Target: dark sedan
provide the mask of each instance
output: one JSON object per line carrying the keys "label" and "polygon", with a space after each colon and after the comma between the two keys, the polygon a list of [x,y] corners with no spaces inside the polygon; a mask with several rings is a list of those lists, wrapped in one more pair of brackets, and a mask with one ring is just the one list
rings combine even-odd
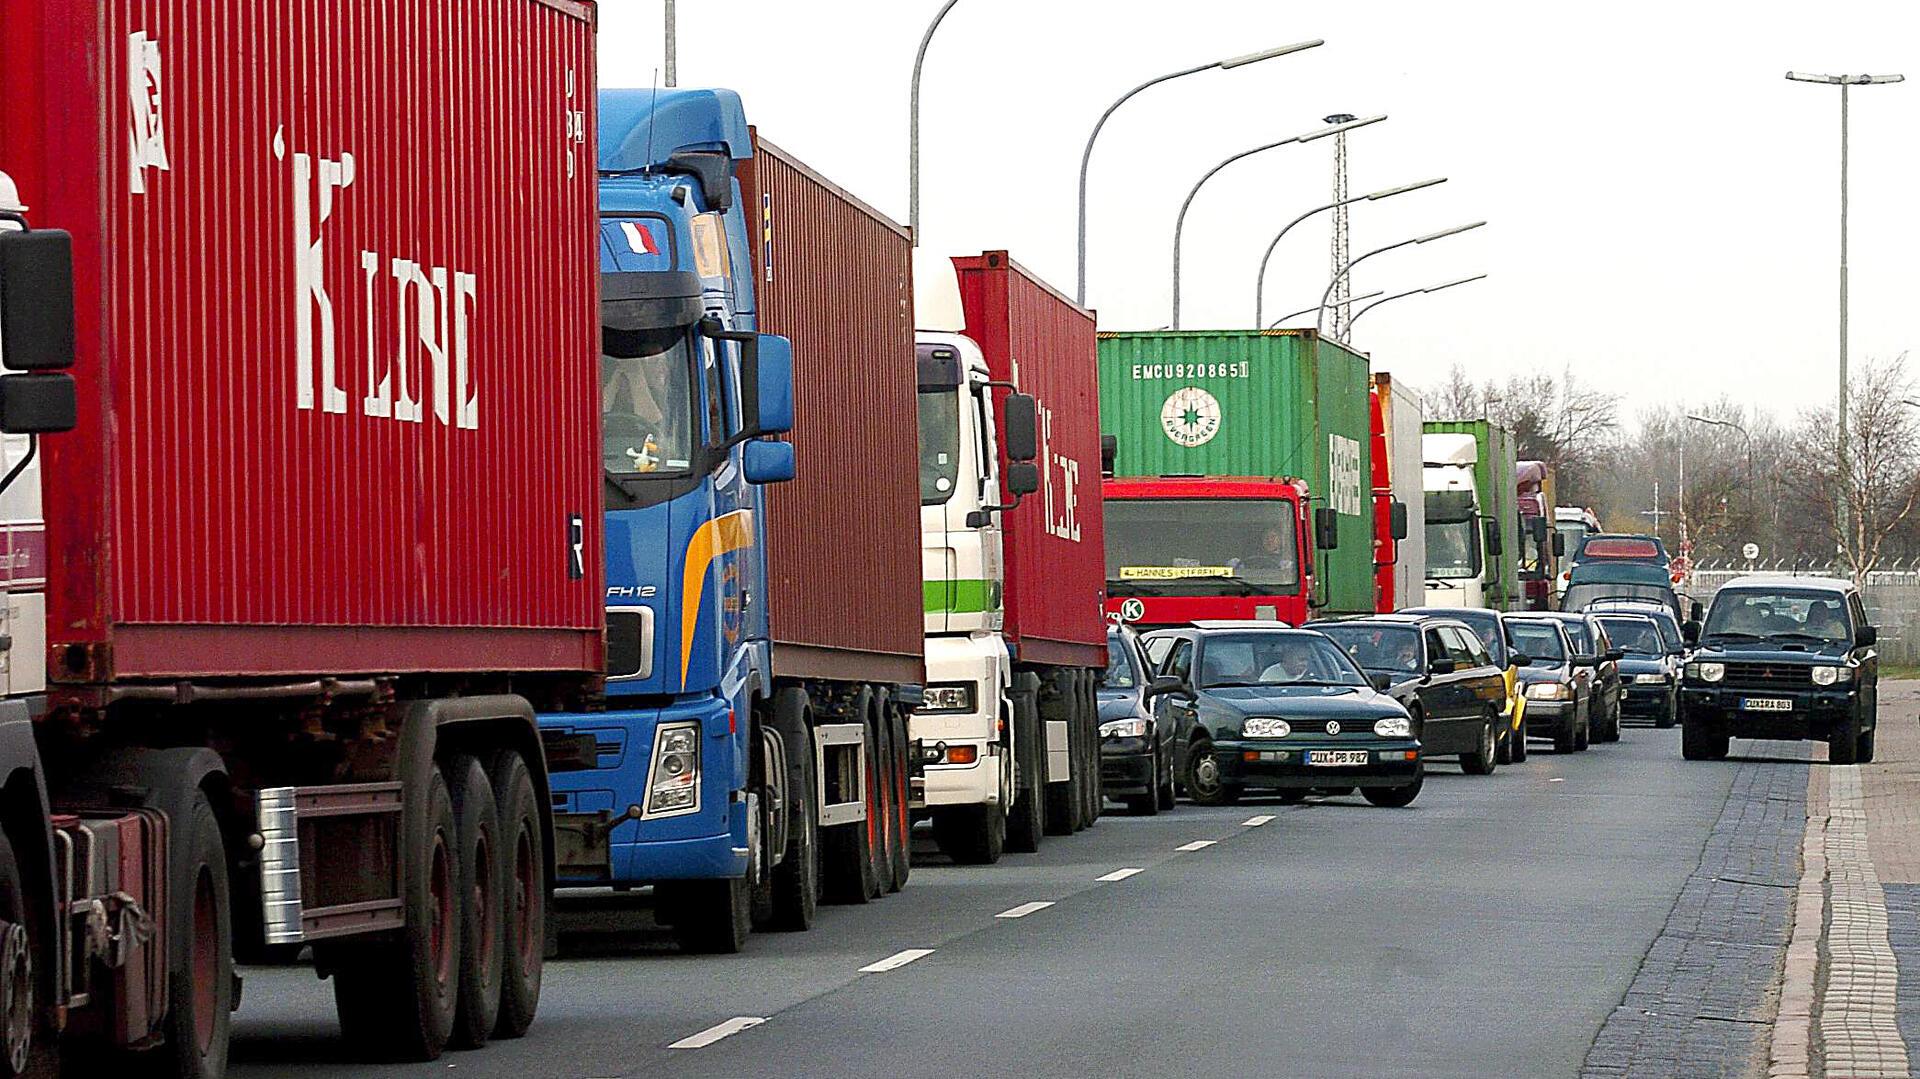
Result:
{"label": "dark sedan", "polygon": [[1658,623],[1644,615],[1600,613],[1596,615],[1612,641],[1624,654],[1619,663],[1619,675],[1622,686],[1621,715],[1651,720],[1657,728],[1672,728],[1678,720],[1678,672],[1676,659],[1670,654]]}
{"label": "dark sedan", "polygon": [[1595,742],[1614,742],[1620,739],[1621,679],[1619,664],[1625,653],[1614,647],[1598,617],[1582,612],[1544,612],[1539,616],[1561,621],[1574,650],[1572,661],[1576,677],[1589,682],[1591,739]]}
{"label": "dark sedan", "polygon": [[1107,796],[1119,798],[1136,814],[1151,815],[1173,807],[1175,790],[1175,733],[1172,723],[1156,723],[1145,696],[1149,670],[1135,631],[1122,627],[1108,631],[1108,668],[1098,688],[1103,787]]}
{"label": "dark sedan", "polygon": [[1526,701],[1527,728],[1532,736],[1552,739],[1557,752],[1568,753],[1587,749],[1591,738],[1592,682],[1574,662],[1575,650],[1564,623],[1546,615],[1506,615],[1503,622],[1515,648],[1524,653],[1530,662],[1518,670],[1519,687]]}
{"label": "dark sedan", "polygon": [[1377,617],[1318,623],[1310,625],[1346,650],[1369,676],[1379,676],[1389,691],[1410,713],[1426,759],[1457,754],[1464,772],[1480,776],[1494,772],[1507,691],[1503,670],[1495,665],[1472,628],[1457,620],[1430,616],[1385,615]]}
{"label": "dark sedan", "polygon": [[1196,627],[1151,632],[1144,640],[1168,647],[1161,672],[1150,685],[1156,720],[1175,723],[1179,731],[1183,784],[1190,798],[1202,805],[1230,804],[1249,788],[1274,789],[1297,796],[1311,790],[1350,790],[1356,786],[1373,805],[1409,806],[1423,786],[1422,752],[1405,707],[1378,689],[1342,649],[1317,632],[1282,628]]}

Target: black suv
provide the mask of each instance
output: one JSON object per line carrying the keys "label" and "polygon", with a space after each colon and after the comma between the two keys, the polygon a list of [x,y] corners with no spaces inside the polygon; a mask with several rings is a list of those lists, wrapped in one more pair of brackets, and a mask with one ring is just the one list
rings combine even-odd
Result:
{"label": "black suv", "polygon": [[1684,758],[1691,760],[1723,759],[1731,736],[1794,740],[1825,739],[1831,763],[1863,763],[1873,760],[1878,678],[1877,629],[1868,623],[1859,590],[1846,580],[1741,576],[1719,589],[1703,624],[1687,624],[1699,646],[1685,665],[1681,697]]}

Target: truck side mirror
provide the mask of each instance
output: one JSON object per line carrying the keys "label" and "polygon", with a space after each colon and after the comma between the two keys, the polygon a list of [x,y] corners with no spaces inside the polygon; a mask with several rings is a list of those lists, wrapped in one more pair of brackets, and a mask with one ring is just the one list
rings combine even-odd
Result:
{"label": "truck side mirror", "polygon": [[1405,502],[1395,500],[1390,503],[1389,516],[1390,536],[1396,541],[1405,540],[1409,531],[1408,510]]}
{"label": "truck side mirror", "polygon": [[1117,436],[1103,434],[1100,439],[1102,476],[1110,477],[1114,475],[1117,458]]}
{"label": "truck side mirror", "polygon": [[1316,547],[1320,550],[1332,550],[1338,547],[1338,529],[1337,515],[1331,507],[1319,507],[1314,510],[1314,537]]}
{"label": "truck side mirror", "polygon": [[0,355],[9,369],[20,371],[60,370],[72,366],[75,356],[75,317],[71,235],[63,231],[42,229],[30,231],[0,231]]}
{"label": "truck side mirror", "polygon": [[76,388],[72,376],[63,372],[37,372],[0,375],[0,431],[9,434],[46,434],[72,430],[76,423]]}
{"label": "truck side mirror", "polygon": [[743,443],[743,472],[746,482],[757,485],[784,482],[794,479],[796,474],[796,457],[792,443],[782,441],[755,439]]}
{"label": "truck side mirror", "polygon": [[1034,493],[1040,489],[1040,479],[1038,467],[1030,461],[1016,461],[1009,464],[1004,479],[1007,492],[1017,499]]}
{"label": "truck side mirror", "polygon": [[1038,437],[1037,406],[1034,396],[1016,392],[1007,394],[1000,407],[1004,434],[1003,439],[1008,459],[1013,462],[1032,462],[1038,455]]}
{"label": "truck side mirror", "polygon": [[1551,545],[1552,553],[1557,557],[1564,557],[1565,553],[1565,534],[1556,531],[1552,534]]}
{"label": "truck side mirror", "polygon": [[794,423],[793,358],[791,341],[782,335],[758,334],[751,345],[754,354],[743,358],[743,391],[742,397],[753,402],[755,410],[744,429],[752,436],[783,434],[791,431]]}
{"label": "truck side mirror", "polygon": [[1498,520],[1488,519],[1485,526],[1486,544],[1486,550],[1491,556],[1498,557],[1503,556],[1503,538]]}

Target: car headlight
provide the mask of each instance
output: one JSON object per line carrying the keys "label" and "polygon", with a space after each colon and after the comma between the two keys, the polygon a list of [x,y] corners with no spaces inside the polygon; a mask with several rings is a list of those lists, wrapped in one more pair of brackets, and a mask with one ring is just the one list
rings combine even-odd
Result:
{"label": "car headlight", "polygon": [[1375,735],[1381,737],[1404,738],[1412,736],[1412,728],[1410,718],[1398,716],[1391,716],[1380,719],[1375,723],[1373,728]]}
{"label": "car headlight", "polygon": [[1634,676],[1633,681],[1639,684],[1665,684],[1668,680],[1666,675],[1662,673],[1643,673]]}
{"label": "car headlight", "polygon": [[1853,672],[1851,667],[1825,665],[1812,667],[1811,675],[1812,681],[1815,685],[1826,686],[1851,680]]}
{"label": "car headlight", "polygon": [[1099,728],[1099,733],[1102,738],[1136,738],[1146,736],[1149,724],[1148,720],[1138,717],[1130,717],[1102,723]]}
{"label": "car headlight", "polygon": [[972,682],[932,684],[925,687],[920,711],[931,713],[961,713],[972,712],[975,707],[975,687]]}
{"label": "car headlight", "polygon": [[1275,717],[1251,717],[1244,721],[1241,732],[1243,737],[1266,738],[1285,738],[1291,733],[1290,724],[1285,720]]}
{"label": "car headlight", "polygon": [[1527,685],[1524,694],[1526,698],[1534,700],[1568,700],[1571,694],[1570,688],[1566,684],[1557,682],[1535,682]]}
{"label": "car headlight", "polygon": [[663,815],[695,812],[699,809],[700,727],[698,723],[674,723],[657,727],[649,773],[646,814]]}
{"label": "car headlight", "polygon": [[1697,676],[1702,682],[1713,683],[1720,682],[1725,676],[1725,664],[1718,662],[1702,662],[1689,665],[1689,676]]}

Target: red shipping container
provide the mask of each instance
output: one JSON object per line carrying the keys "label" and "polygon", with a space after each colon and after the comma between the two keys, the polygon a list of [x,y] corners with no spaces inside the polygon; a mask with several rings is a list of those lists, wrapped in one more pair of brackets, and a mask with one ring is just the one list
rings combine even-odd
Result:
{"label": "red shipping container", "polygon": [[569,0],[346,0],[301,4],[155,0],[0,0],[0,167],[16,178],[36,224],[74,233],[79,333],[77,431],[43,440],[49,550],[49,678],[67,681],[425,671],[594,671],[602,664],[603,580],[599,517],[593,5]]}
{"label": "red shipping container", "polygon": [[760,225],[753,252],[759,329],[791,338],[794,354],[796,479],[768,488],[768,567],[774,667],[779,675],[915,683],[924,681],[923,614],[919,516],[917,388],[911,282],[911,243],[908,231],[755,134],[755,154],[743,177],[747,204]]}
{"label": "red shipping container", "polygon": [[974,257],[954,257],[967,333],[981,348],[993,379],[1009,381],[1036,398],[1039,408],[1041,489],[1004,516],[1005,635],[1021,662],[1091,667],[1105,664],[1106,625],[1103,612],[1105,572],[1095,317],[997,250]]}

